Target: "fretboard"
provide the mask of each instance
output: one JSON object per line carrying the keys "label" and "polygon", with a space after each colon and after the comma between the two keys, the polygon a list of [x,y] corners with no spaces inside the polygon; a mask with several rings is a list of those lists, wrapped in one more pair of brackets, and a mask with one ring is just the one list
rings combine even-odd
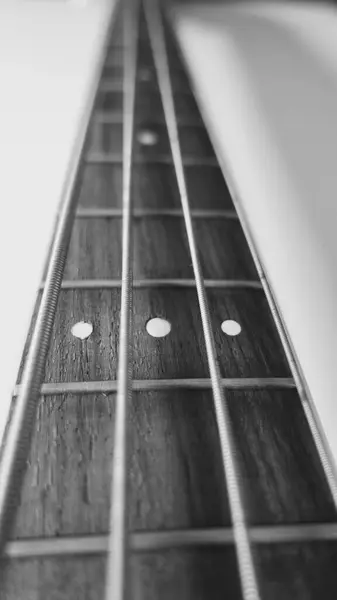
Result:
{"label": "fretboard", "polygon": [[[259,274],[203,121],[174,37],[156,4],[146,3],[137,12],[137,2],[122,2],[117,16],[89,128],[85,156],[79,169],[72,229],[19,504],[3,552],[6,558],[0,582],[0,596],[9,600],[48,598],[129,599],[259,600],[337,598],[337,580],[335,564],[337,532],[335,502],[326,457],[305,392],[296,388],[297,380]],[[112,514],[121,497],[126,525],[118,534],[126,569],[118,573]],[[15,392],[18,397],[31,340],[48,282],[47,276],[39,291]],[[162,337],[153,337],[149,325],[154,318],[170,328]],[[85,339],[76,338],[74,324],[86,323],[92,331]],[[123,39],[123,20],[127,27],[135,24],[135,40]],[[123,351],[133,373],[119,374]],[[121,313],[133,323],[121,336]],[[126,463],[116,467],[115,455],[126,450]],[[121,467],[126,478],[125,495],[119,493]],[[125,239],[129,240],[129,264],[125,264]],[[121,582],[114,591],[111,571]],[[129,210],[130,224],[127,238],[125,225]],[[125,279],[125,267],[131,267],[132,275]],[[128,176],[131,186],[129,194],[125,189]]]}

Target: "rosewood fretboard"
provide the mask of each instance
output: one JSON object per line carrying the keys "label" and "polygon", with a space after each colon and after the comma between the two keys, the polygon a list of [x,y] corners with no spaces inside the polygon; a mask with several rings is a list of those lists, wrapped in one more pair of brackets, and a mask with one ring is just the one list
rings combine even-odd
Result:
{"label": "rosewood fretboard", "polygon": [[[133,290],[133,393],[128,415],[129,451],[127,516],[130,535],[128,574],[130,598],[137,600],[194,600],[241,599],[242,595],[200,311],[177,179],[145,15],[140,11],[132,178]],[[77,208],[58,306],[21,498],[1,569],[0,597],[10,600],[103,599],[111,490],[114,422],[118,363],[122,264],[123,72],[123,39],[120,14],[116,21],[88,135],[88,147],[80,177]],[[189,200],[216,348],[233,435],[235,460],[261,600],[337,598],[337,531],[335,506],[303,407],[297,392],[275,324],[239,220],[196,103],[175,43],[165,25],[167,50]],[[165,338],[153,338],[147,333],[146,324],[154,316],[169,320],[172,330]],[[73,336],[70,328],[80,320],[93,324],[92,336],[83,341]],[[229,336],[221,330],[222,322],[233,319],[242,327],[239,336]],[[29,334],[18,379],[19,385],[31,334]],[[41,297],[40,290],[32,323],[33,329]]]}

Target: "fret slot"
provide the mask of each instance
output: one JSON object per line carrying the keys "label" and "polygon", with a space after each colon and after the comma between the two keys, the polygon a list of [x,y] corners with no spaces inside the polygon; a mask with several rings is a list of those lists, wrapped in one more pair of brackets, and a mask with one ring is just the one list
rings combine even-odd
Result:
{"label": "fret slot", "polygon": [[[207,289],[207,296],[209,305],[211,322],[214,334],[216,348],[222,376],[237,377],[267,377],[271,376],[284,377],[290,376],[290,370],[275,327],[266,298],[262,292],[250,290],[217,290]],[[242,331],[238,336],[232,337],[222,333],[221,324],[226,319],[232,319],[240,324]]]}
{"label": "fret slot", "polygon": [[[134,289],[134,377],[138,379],[159,378],[207,377],[208,373],[204,342],[198,308],[196,291],[187,289],[183,291],[171,289],[164,290],[154,289]],[[156,316],[165,317],[172,325],[172,330],[169,336],[161,340],[157,340],[148,335],[145,330],[145,326],[148,320]]]}
{"label": "fret slot", "polygon": [[[111,112],[120,114],[121,122],[123,117],[123,83],[120,90],[106,91],[100,86],[97,96],[95,107],[95,112],[99,112],[102,113],[107,112]],[[95,122],[93,117],[92,121],[93,120]]]}
{"label": "fret slot", "polygon": [[234,549],[225,547],[220,549],[174,550],[162,551],[155,554],[147,554],[137,555],[132,558],[132,572],[133,578],[132,585],[133,597],[142,600],[171,600],[175,598],[190,600],[222,600],[227,597],[233,600],[242,600],[239,582],[239,577]]}
{"label": "fret slot", "polygon": [[[209,377],[198,303],[195,289],[163,288],[134,288],[134,329],[133,336],[134,358],[134,379],[154,379],[205,378]],[[45,382],[89,381],[110,380],[116,378],[120,299],[120,288],[105,290],[78,289],[61,291],[47,362]],[[264,295],[261,290],[241,289],[207,289],[210,307],[211,319],[222,377],[237,378],[290,377],[290,372]],[[173,325],[169,336],[160,340],[153,338],[146,333],[146,324],[149,319],[157,316],[165,318]],[[71,336],[71,327],[80,320],[93,323],[93,333],[84,343]],[[226,336],[221,330],[221,323],[228,318],[236,320],[242,326],[242,332],[236,337]],[[18,383],[22,374],[22,361]],[[23,360],[27,351],[26,343]]]}
{"label": "fret slot", "polygon": [[169,391],[134,392],[134,404],[131,416],[132,439],[131,444],[131,485],[133,490],[129,512],[133,529],[137,530],[211,527],[230,524],[228,502],[224,482],[219,479],[218,474],[221,467],[221,456],[214,412],[208,391],[192,391],[173,390]]}
{"label": "fret slot", "polygon": [[122,17],[122,12],[120,8],[121,7],[117,7],[117,12],[115,15],[115,19],[112,32],[111,37],[109,41],[108,48],[112,50],[116,48],[122,49],[124,45],[124,35]]}
{"label": "fret slot", "polygon": [[109,516],[114,430],[115,394],[108,396],[100,394],[93,396],[60,396],[49,398],[41,397],[19,506],[11,538],[32,538],[40,536],[51,536],[97,534],[106,533],[109,529]]}
{"label": "fret slot", "polygon": [[[166,127],[144,120],[142,115],[141,122],[135,127],[135,156],[141,158],[156,158],[157,155],[170,156],[170,150]],[[122,147],[122,126],[115,124],[101,124],[94,121],[91,126],[88,147],[88,155],[105,155],[121,153]],[[212,159],[216,162],[215,156],[213,150],[206,133],[197,128],[189,127],[181,127],[179,132],[183,155],[198,158]],[[144,130],[153,131],[158,139],[157,143],[152,146],[145,146],[139,142],[138,136]]]}
{"label": "fret slot", "polygon": [[[129,440],[129,477],[128,518],[129,530],[141,531],[230,526],[228,503],[224,484],[218,477],[221,460],[216,424],[209,390],[163,390],[135,392],[129,410],[129,426],[132,433]],[[67,395],[41,399],[19,508],[12,537],[16,539],[49,536],[100,534],[108,532],[111,479],[111,466],[114,449],[113,437],[116,394],[104,395],[99,394],[92,396],[75,396]]]}
{"label": "fret slot", "polygon": [[28,559],[17,561],[5,561],[2,566],[1,581],[2,598],[9,600],[37,600],[44,598],[51,600],[65,600],[83,598],[87,598],[91,600],[102,600],[104,591],[105,557],[67,557],[67,561],[62,558],[52,558]]}
{"label": "fret slot", "polygon": [[103,279],[107,278],[116,279],[121,279],[122,255],[122,218],[110,219],[103,219],[79,219],[75,220],[64,273],[64,279]]}
{"label": "fret slot", "polygon": [[[135,208],[181,208],[174,169],[171,165],[157,164],[135,164],[133,174],[133,199]],[[86,164],[79,196],[79,207],[122,207],[122,164]],[[191,209],[233,209],[233,204],[220,169],[205,166],[191,167],[185,167],[185,173],[191,200]]]}
{"label": "fret slot", "polygon": [[[112,80],[121,81],[123,78],[123,68],[119,65],[113,63],[117,61],[112,60],[112,65],[110,62],[106,63],[103,69],[102,78],[108,80]],[[182,69],[177,68],[172,71],[172,86],[174,91],[178,93],[181,90],[189,90],[189,83],[186,75]],[[138,72],[137,81],[138,85],[141,83],[140,78],[141,73],[141,69],[146,69],[152,76],[151,80],[155,82],[156,80],[156,73],[154,67],[144,64],[142,65],[138,65]]]}
{"label": "fret slot", "polygon": [[[187,600],[221,600],[228,595],[233,600],[241,600],[234,551],[230,548],[207,550],[179,550],[163,551],[157,554],[144,554],[130,558],[130,571],[129,576],[131,597],[140,600],[172,600],[172,597],[183,598]],[[72,557],[68,556],[66,561],[61,557],[29,559],[4,563],[2,575],[3,595],[6,600],[20,600],[46,598],[53,600],[69,600],[69,598],[87,598],[91,600],[101,600],[104,596],[104,585],[106,570],[106,558],[102,556],[90,556]]]}
{"label": "fret slot", "polygon": [[337,572],[336,567],[337,541],[318,541],[310,543],[284,544],[279,546],[271,545],[256,546],[254,553],[258,567],[259,579],[261,583],[261,590],[264,598],[271,598],[275,600],[287,600],[292,597],[298,600],[334,600],[337,596]]}
{"label": "fret slot", "polygon": [[[185,228],[184,221],[168,217],[162,219],[156,218],[149,218],[135,221],[134,228],[134,277],[140,279],[163,278],[185,278],[194,279]],[[199,221],[195,222],[195,232],[204,276],[208,279],[253,280],[258,281],[258,277],[239,222],[231,220],[219,220]]]}
{"label": "fret slot", "polygon": [[[45,382],[58,382],[92,380],[116,379],[120,313],[120,289],[102,290],[104,291],[88,290],[61,291],[46,365]],[[93,328],[93,334],[83,342],[73,337],[71,333],[71,326],[80,321],[92,322]],[[21,381],[23,366],[31,336],[31,332],[36,318],[36,309],[25,347],[20,367],[18,381]],[[36,305],[38,306],[40,299],[40,294]]]}
{"label": "fret slot", "polygon": [[[133,268],[134,278],[139,280],[156,279],[194,279],[183,219],[172,217],[154,218],[134,219],[133,228],[134,245],[133,260]],[[75,219],[63,280],[92,279],[121,279],[121,233],[122,223],[121,218],[112,218],[86,219]],[[198,220],[195,224],[196,237],[205,278],[212,280],[236,280],[258,282],[258,276],[238,220],[212,219],[208,221]]]}
{"label": "fret slot", "polygon": [[122,162],[123,132],[123,125],[102,125],[94,121],[90,130],[90,134],[87,151],[89,157],[93,154],[117,154],[121,155],[120,161]]}
{"label": "fret slot", "polygon": [[[144,39],[145,35],[140,41],[138,48],[138,68],[143,65],[150,66],[152,69],[154,66],[152,51],[149,39]],[[182,70],[183,68],[181,61],[177,55],[172,55],[172,69],[177,70]],[[113,54],[110,55],[113,57]],[[109,57],[108,60],[109,63]]]}
{"label": "fret slot", "polygon": [[109,62],[111,61],[105,63],[102,73],[102,78],[106,78],[112,80],[114,79],[119,80],[123,80],[123,69],[122,65],[114,64],[114,61]]}
{"label": "fret slot", "polygon": [[[138,92],[136,102],[136,121],[156,119],[163,119],[163,125],[164,123],[164,116],[161,99],[159,92],[153,93],[144,90],[142,86],[138,86]],[[181,120],[189,119],[202,120],[195,100],[192,94],[184,94],[176,92],[175,97],[175,101],[178,115]],[[113,96],[112,92],[105,92],[104,96],[106,99],[104,105],[102,105],[101,110],[113,110],[115,109],[113,101],[109,104],[109,98]],[[199,134],[207,137],[205,130],[200,131],[200,126],[198,129]]]}
{"label": "fret slot", "polygon": [[[124,50],[122,46],[118,46],[114,48],[110,52],[108,51],[105,64],[107,66],[115,67],[119,67],[123,70],[123,59],[124,53],[123,55]],[[123,29],[123,25],[121,22],[121,26]]]}
{"label": "fret slot", "polygon": [[[138,69],[144,66],[154,68],[154,65],[150,43],[147,35],[143,32],[139,39],[137,51],[138,57],[137,65]],[[124,45],[116,42],[108,51],[105,65],[108,67],[123,67],[123,51]],[[183,74],[184,74],[183,66],[181,62],[180,58],[177,54],[173,53],[170,59],[170,65],[173,70],[182,70]]]}
{"label": "fret slot", "polygon": [[260,390],[227,390],[226,395],[228,402],[236,451],[237,467],[242,487],[246,518],[249,525],[287,524],[301,522],[336,521],[336,517],[333,499],[330,493],[313,439],[296,389]]}

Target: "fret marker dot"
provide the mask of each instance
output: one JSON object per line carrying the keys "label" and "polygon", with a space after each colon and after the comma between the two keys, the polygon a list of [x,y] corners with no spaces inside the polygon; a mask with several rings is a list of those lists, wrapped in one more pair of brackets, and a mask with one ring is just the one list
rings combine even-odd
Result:
{"label": "fret marker dot", "polygon": [[156,133],[149,130],[142,130],[138,135],[138,140],[142,145],[151,146],[155,145],[158,141],[158,136]]}
{"label": "fret marker dot", "polygon": [[144,82],[150,81],[152,77],[151,72],[147,69],[141,69],[139,73],[139,79]]}
{"label": "fret marker dot", "polygon": [[72,327],[71,332],[73,336],[78,338],[82,340],[87,339],[91,334],[93,330],[93,328],[92,324],[87,322],[82,321],[77,323]]}
{"label": "fret marker dot", "polygon": [[171,324],[166,320],[162,318],[153,318],[148,321],[146,325],[147,332],[153,337],[157,337],[158,338],[167,336],[171,330]]}
{"label": "fret marker dot", "polygon": [[231,336],[235,336],[239,334],[241,331],[241,327],[239,323],[234,320],[226,320],[222,322],[221,327],[222,331],[226,334]]}

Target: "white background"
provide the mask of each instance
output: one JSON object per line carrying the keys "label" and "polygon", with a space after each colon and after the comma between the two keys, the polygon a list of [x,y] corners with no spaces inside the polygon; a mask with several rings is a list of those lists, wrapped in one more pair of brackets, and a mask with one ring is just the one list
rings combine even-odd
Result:
{"label": "white background", "polygon": [[1,436],[32,312],[58,205],[60,201],[67,169],[90,88],[91,80],[114,2],[113,0],[88,0],[84,2],[67,2],[59,0],[1,0],[0,5],[0,188],[1,210],[0,261],[1,284],[0,301],[1,305],[0,354],[1,376],[0,432]]}
{"label": "white background", "polygon": [[248,3],[231,7],[187,7],[176,11],[176,26],[212,131],[230,172],[238,195],[298,356],[335,459],[337,455],[336,353],[337,327],[337,97],[337,18],[335,10],[318,3],[309,5]]}

